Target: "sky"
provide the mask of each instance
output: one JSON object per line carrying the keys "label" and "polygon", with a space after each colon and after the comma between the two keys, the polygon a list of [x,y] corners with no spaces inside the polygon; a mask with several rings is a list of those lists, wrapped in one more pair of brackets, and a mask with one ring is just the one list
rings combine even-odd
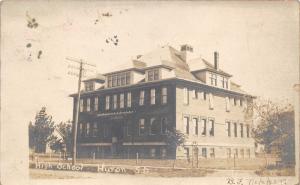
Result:
{"label": "sky", "polygon": [[[67,67],[72,63],[67,61],[66,57],[82,59],[95,65],[98,73],[110,72],[126,63],[137,55],[146,53],[164,45],[170,45],[178,49],[181,44],[191,44],[194,48],[194,54],[212,62],[214,50],[220,53],[220,68],[233,75],[232,81],[242,85],[243,90],[256,96],[275,100],[286,99],[293,103],[294,95],[292,86],[299,81],[299,26],[298,7],[296,1],[277,2],[273,1],[251,2],[223,2],[219,1],[209,2],[204,1],[200,2],[185,1],[181,2],[140,2],[128,1],[124,2],[92,1],[5,1],[1,8],[1,74],[2,112],[6,121],[26,124],[34,119],[36,112],[46,105],[48,114],[53,115],[54,122],[66,121],[72,118],[72,100],[68,95],[76,92],[77,80],[75,76],[68,75],[68,71],[75,71]],[[112,43],[105,42],[116,35],[119,41],[117,46]],[[39,24],[35,27],[29,27],[27,22],[33,19]],[[102,16],[108,12],[112,16]]]}

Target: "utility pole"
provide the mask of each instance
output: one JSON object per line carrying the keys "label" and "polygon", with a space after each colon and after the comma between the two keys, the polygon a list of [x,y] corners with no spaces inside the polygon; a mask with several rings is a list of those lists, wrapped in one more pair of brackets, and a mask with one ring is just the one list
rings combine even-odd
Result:
{"label": "utility pole", "polygon": [[[72,135],[73,133],[73,139],[72,156],[72,164],[75,165],[76,163],[77,145],[77,129],[79,117],[80,101],[81,92],[81,88],[82,74],[83,76],[84,65],[88,65],[93,67],[97,67],[96,66],[85,62],[81,59],[77,59],[65,58],[68,60],[75,63],[79,64],[79,68],[74,67],[72,68],[77,69],[79,70],[78,77],[78,84],[77,97],[76,106],[75,117],[75,121],[73,121],[73,127],[72,125],[73,130]],[[68,73],[72,75],[73,74],[74,76],[74,73]],[[75,75],[77,76],[76,73]]]}

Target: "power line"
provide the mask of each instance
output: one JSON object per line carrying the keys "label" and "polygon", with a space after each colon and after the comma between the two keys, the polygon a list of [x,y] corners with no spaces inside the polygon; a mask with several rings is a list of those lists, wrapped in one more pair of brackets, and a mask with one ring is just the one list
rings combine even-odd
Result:
{"label": "power line", "polygon": [[79,117],[80,100],[81,92],[81,84],[83,72],[85,70],[84,67],[85,65],[89,66],[96,67],[96,65],[87,63],[81,59],[78,59],[67,57],[66,60],[79,64],[79,67],[76,67],[72,66],[71,68],[78,70],[79,70],[79,74],[73,73],[67,73],[69,74],[77,76],[78,75],[78,83],[77,100],[76,105],[75,120],[73,123],[73,142],[72,159],[72,164],[74,165],[76,164],[77,146],[77,129]]}

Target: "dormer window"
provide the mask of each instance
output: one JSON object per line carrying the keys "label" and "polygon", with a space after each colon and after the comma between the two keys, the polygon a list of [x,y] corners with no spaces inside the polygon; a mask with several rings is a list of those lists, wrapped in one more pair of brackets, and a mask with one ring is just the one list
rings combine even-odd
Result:
{"label": "dormer window", "polygon": [[93,91],[95,86],[95,83],[93,82],[85,82],[85,90],[88,91]]}
{"label": "dormer window", "polygon": [[152,81],[159,80],[159,69],[150,69],[152,70],[148,70],[147,73],[148,81]]}
{"label": "dormer window", "polygon": [[130,76],[131,78],[130,72],[126,72],[122,73],[110,75],[107,76],[107,87],[115,87],[120,86],[129,85],[131,81],[131,80]]}

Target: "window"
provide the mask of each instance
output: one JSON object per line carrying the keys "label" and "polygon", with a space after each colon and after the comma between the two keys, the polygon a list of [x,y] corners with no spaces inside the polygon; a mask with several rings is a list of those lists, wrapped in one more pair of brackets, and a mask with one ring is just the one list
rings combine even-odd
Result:
{"label": "window", "polygon": [[246,133],[248,139],[250,136],[250,127],[247,123],[246,128]]}
{"label": "window", "polygon": [[130,136],[131,135],[130,130],[130,124],[128,123],[127,122],[124,128],[124,135],[126,136]]}
{"label": "window", "polygon": [[98,104],[99,100],[98,97],[95,97],[94,100],[94,111],[98,111]]}
{"label": "window", "polygon": [[121,76],[119,75],[117,75],[117,86],[120,86],[121,84]]}
{"label": "window", "polygon": [[118,76],[114,75],[112,77],[112,87],[116,87],[117,85],[117,77]]}
{"label": "window", "polygon": [[159,78],[159,71],[160,70],[156,69],[154,71],[154,80],[158,80]]}
{"label": "window", "polygon": [[189,148],[185,147],[187,148],[183,148],[185,149],[186,158],[189,159]]}
{"label": "window", "polygon": [[214,104],[213,99],[214,98],[212,93],[210,93],[209,96],[209,108],[212,109],[214,108]]}
{"label": "window", "polygon": [[250,149],[247,149],[246,151],[246,155],[249,159],[250,157]]}
{"label": "window", "polygon": [[153,135],[158,134],[160,129],[159,126],[160,126],[158,121],[154,118],[151,118],[150,121],[150,134]]}
{"label": "window", "polygon": [[142,105],[140,106],[144,105],[144,99],[145,91],[140,91],[139,105]]}
{"label": "window", "polygon": [[124,93],[120,94],[120,108],[124,108],[124,94],[122,94]]}
{"label": "window", "polygon": [[96,137],[98,132],[98,126],[96,122],[94,124],[93,122],[92,135],[94,137]]}
{"label": "window", "polygon": [[167,151],[165,148],[162,148],[161,151],[161,155],[164,159],[166,157]]}
{"label": "window", "polygon": [[240,149],[240,157],[243,158],[244,158],[244,149]]}
{"label": "window", "polygon": [[89,113],[90,109],[90,98],[87,98],[87,110]]}
{"label": "window", "polygon": [[192,98],[194,99],[198,99],[198,92],[196,90],[192,90]]}
{"label": "window", "polygon": [[234,123],[234,137],[237,137],[237,123]]}
{"label": "window", "polygon": [[227,127],[228,137],[231,137],[231,124],[228,120],[228,122],[225,123],[227,123]]}
{"label": "window", "polygon": [[228,79],[226,77],[222,77],[221,81],[222,85],[222,88],[228,89]]}
{"label": "window", "polygon": [[150,94],[151,92],[151,105],[154,105],[155,103],[155,89],[151,89]]}
{"label": "window", "polygon": [[82,103],[84,103],[82,98],[81,100],[80,98],[80,112],[84,112],[83,111],[84,104]]}
{"label": "window", "polygon": [[139,134],[140,136],[145,135],[145,119],[140,119],[139,122]]}
{"label": "window", "polygon": [[117,95],[113,95],[113,109],[117,109]]}
{"label": "window", "polygon": [[207,158],[207,149],[206,148],[202,148],[202,156],[203,158]]}
{"label": "window", "polygon": [[107,79],[107,87],[112,87],[112,76],[108,76]]}
{"label": "window", "polygon": [[229,97],[225,97],[226,107],[226,111],[229,112],[230,110],[230,101]]}
{"label": "window", "polygon": [[166,134],[167,130],[167,118],[162,118],[161,121],[161,132],[162,134]]}
{"label": "window", "polygon": [[206,135],[206,121],[208,120],[204,119],[201,119],[201,135],[204,136]]}
{"label": "window", "polygon": [[242,123],[240,125],[240,134],[242,139],[244,135],[243,131],[244,129],[243,130],[244,127]]}
{"label": "window", "polygon": [[106,137],[109,135],[108,131],[109,133],[108,129],[108,126],[106,125],[104,125],[104,137]]}
{"label": "window", "polygon": [[110,96],[106,96],[106,104],[105,109],[108,110],[110,109]]}
{"label": "window", "polygon": [[79,125],[79,135],[82,136],[83,136],[83,124],[81,122]]}
{"label": "window", "polygon": [[217,75],[212,73],[210,73],[210,81],[211,85],[216,86],[217,86]]}
{"label": "window", "polygon": [[209,120],[210,131],[209,132],[210,136],[214,136],[214,120],[212,119]]}
{"label": "window", "polygon": [[131,81],[131,77],[130,72],[126,72],[125,75],[126,81],[126,85],[130,84]]}
{"label": "window", "polygon": [[130,84],[131,79],[130,78],[130,72],[125,72],[127,73],[123,73],[115,74],[107,76],[107,87],[114,87],[126,85]]}
{"label": "window", "polygon": [[86,126],[86,136],[90,136],[90,123],[87,123]]}
{"label": "window", "polygon": [[121,84],[122,86],[126,84],[126,77],[124,73],[121,75]]}
{"label": "window", "polygon": [[85,90],[88,91],[93,91],[94,89],[94,82],[85,82]]}
{"label": "window", "polygon": [[214,148],[210,148],[210,158],[215,158],[215,149]]}
{"label": "window", "polygon": [[240,104],[241,108],[243,105],[243,101],[244,100],[240,99]]}
{"label": "window", "polygon": [[236,98],[232,99],[234,100],[234,106],[238,105],[237,104],[237,99]]}
{"label": "window", "polygon": [[162,89],[161,95],[162,97],[161,98],[162,104],[166,104],[167,102],[167,89],[168,88],[164,87]]}
{"label": "window", "polygon": [[127,107],[131,107],[131,92],[128,92],[127,95]]}
{"label": "window", "polygon": [[198,135],[198,118],[194,118],[192,119],[194,130],[194,134],[197,135]]}
{"label": "window", "polygon": [[183,88],[183,96],[184,100],[183,98],[183,103],[187,105],[189,102],[189,93],[187,88]]}
{"label": "window", "polygon": [[156,152],[155,148],[151,148],[150,151],[150,157],[154,158],[156,153]]}
{"label": "window", "polygon": [[184,126],[185,134],[189,134],[189,117],[184,117]]}
{"label": "window", "polygon": [[227,152],[227,158],[231,158],[231,148],[227,148],[226,152],[227,150],[226,154]]}
{"label": "window", "polygon": [[159,69],[151,69],[153,70],[149,70],[147,73],[148,77],[148,81],[158,80],[159,78]]}
{"label": "window", "polygon": [[234,158],[238,158],[238,149],[235,149],[234,152]]}

